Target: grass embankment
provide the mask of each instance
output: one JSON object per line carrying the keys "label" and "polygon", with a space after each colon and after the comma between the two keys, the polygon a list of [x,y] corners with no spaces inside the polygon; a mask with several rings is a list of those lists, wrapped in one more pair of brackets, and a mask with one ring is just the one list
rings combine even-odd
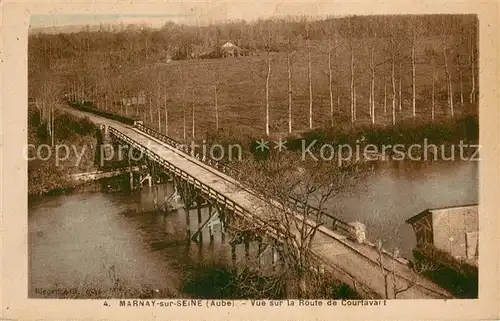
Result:
{"label": "grass embankment", "polygon": [[[29,108],[28,133],[28,142],[31,146],[28,150],[28,195],[32,196],[50,193],[59,193],[75,187],[75,183],[68,176],[73,173],[95,170],[96,126],[87,119],[82,119],[63,113],[56,112],[54,120],[54,146],[52,146],[50,133],[46,122],[42,120],[38,110]],[[66,158],[66,151],[63,147],[59,148],[59,160],[56,164],[56,150],[58,145],[68,147],[69,153]]]}
{"label": "grass embankment", "polygon": [[418,263],[429,263],[433,268],[422,273],[444,288],[448,289],[453,295],[459,298],[478,298],[478,267],[470,264],[462,260],[457,260],[448,253],[431,246],[426,246],[413,249],[413,255]]}
{"label": "grass embankment", "polygon": [[[320,128],[294,135],[284,136],[287,151],[296,151],[300,152],[312,144],[311,152],[316,153],[323,144],[330,144],[336,149],[341,145],[350,145],[355,151],[355,146],[359,145],[362,152],[365,145],[372,144],[377,146],[378,151],[382,152],[382,146],[393,146],[400,143],[405,146],[405,151],[411,144],[419,144],[420,146],[435,144],[438,148],[442,145],[447,146],[446,155],[449,155],[449,148],[453,145],[457,148],[462,140],[464,145],[477,143],[479,138],[479,125],[477,115],[466,115],[459,118],[444,120],[434,123],[422,122],[416,122],[409,120],[396,124],[396,126],[388,125],[371,126],[367,125],[356,127],[345,126]],[[240,132],[232,132],[208,135],[204,138],[208,147],[216,143],[225,146],[224,151],[230,150],[229,146],[237,144],[241,146],[245,156],[264,156],[273,151],[272,144],[270,150],[258,150],[256,142],[262,138],[261,136],[254,136]],[[423,147],[411,152],[414,157],[424,152]],[[277,139],[275,136],[267,140]],[[197,141],[201,145],[202,141]],[[390,153],[390,148],[386,154]]]}

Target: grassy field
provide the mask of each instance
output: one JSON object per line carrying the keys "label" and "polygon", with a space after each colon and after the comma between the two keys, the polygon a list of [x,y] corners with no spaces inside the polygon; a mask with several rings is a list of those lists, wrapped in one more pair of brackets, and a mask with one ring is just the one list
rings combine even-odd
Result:
{"label": "grassy field", "polygon": [[[154,120],[151,124],[149,105],[143,106],[138,114],[130,108],[127,113],[143,119],[154,128],[158,128],[158,116],[161,122],[161,131],[165,132],[164,98],[166,94],[169,120],[169,135],[179,138],[183,136],[184,114],[186,119],[186,130],[188,139],[192,136],[193,108],[195,121],[195,135],[199,140],[215,130],[214,83],[218,82],[220,86],[218,93],[219,125],[224,133],[230,135],[248,135],[254,137],[262,136],[265,131],[265,75],[267,68],[262,56],[257,56],[203,60],[190,60],[152,63],[145,66],[129,67],[111,80],[115,97],[119,97],[121,92],[133,93],[143,89],[151,93]],[[431,102],[432,70],[429,57],[425,55],[425,48],[433,47],[438,54],[436,61],[436,121],[450,118],[447,102],[444,62],[441,38],[420,39],[417,47],[416,86],[416,110],[418,122],[431,122]],[[328,46],[326,41],[311,42],[313,106],[313,123],[315,128],[330,126],[330,103],[328,77]],[[272,66],[270,82],[270,117],[271,133],[279,135],[288,131],[288,76],[286,66],[286,52],[274,52],[272,56]],[[340,38],[336,50],[336,57],[333,61],[334,127],[350,127],[350,55],[347,39]],[[308,131],[309,90],[308,85],[307,54],[302,45],[301,50],[294,53],[292,64],[292,90],[293,96],[292,119],[294,132]],[[378,39],[375,51],[376,76],[375,85],[375,116],[377,125],[386,125],[392,123],[392,89],[389,76],[391,66],[386,48],[386,40]],[[356,127],[370,124],[368,105],[369,97],[369,46],[371,39],[358,39],[354,41],[357,112]],[[468,104],[471,87],[470,65],[466,62],[467,50],[450,38],[446,42],[455,48],[453,53],[462,55],[462,80],[464,104],[460,105],[459,65],[456,60],[450,69],[453,81],[456,117],[464,114],[477,113],[477,105]],[[396,61],[396,75],[397,121],[412,117],[411,105],[412,79],[410,52],[406,46],[402,54],[401,90],[402,111],[399,111],[399,60]],[[384,88],[387,84],[387,107],[384,113]],[[124,110],[119,111],[117,106],[117,113],[125,114]],[[98,104],[102,107],[104,103],[102,99]],[[159,116],[157,106],[161,109]]]}

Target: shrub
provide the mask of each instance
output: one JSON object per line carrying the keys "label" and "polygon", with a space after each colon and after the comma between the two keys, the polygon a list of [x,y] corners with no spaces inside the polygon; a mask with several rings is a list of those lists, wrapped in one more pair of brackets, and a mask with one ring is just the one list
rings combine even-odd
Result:
{"label": "shrub", "polygon": [[444,288],[448,289],[454,296],[461,298],[478,298],[478,268],[464,261],[456,259],[446,252],[438,249],[430,245],[416,248],[413,250],[413,254],[417,263],[424,262],[428,262],[437,268],[423,273],[425,275]]}

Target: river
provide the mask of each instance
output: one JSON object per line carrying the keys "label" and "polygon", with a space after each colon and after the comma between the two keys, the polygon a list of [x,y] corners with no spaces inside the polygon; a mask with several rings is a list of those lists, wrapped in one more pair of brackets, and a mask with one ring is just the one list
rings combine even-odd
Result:
{"label": "river", "polygon": [[[184,210],[175,211],[166,215],[159,215],[152,211],[155,197],[161,200],[172,192],[172,187],[167,184],[150,187],[146,186],[141,190],[131,193],[126,191],[104,192],[83,192],[67,195],[38,197],[30,200],[28,214],[29,268],[29,297],[52,297],[65,296],[69,293],[71,297],[101,297],[109,294],[110,289],[129,297],[137,296],[178,297],[203,296],[204,289],[185,290],[186,277],[202,266],[229,263],[231,255],[226,242],[216,232],[214,242],[207,242],[208,234],[205,230],[202,247],[187,241],[187,219]],[[415,240],[411,227],[404,223],[406,219],[428,208],[473,203],[478,202],[478,162],[408,163],[388,163],[378,166],[356,187],[339,195],[329,203],[330,211],[345,221],[361,221],[367,225],[369,238],[373,240],[380,238],[384,240],[384,247],[388,249],[398,245],[403,256],[410,257]],[[189,217],[192,226],[197,224],[197,211],[191,211]]]}

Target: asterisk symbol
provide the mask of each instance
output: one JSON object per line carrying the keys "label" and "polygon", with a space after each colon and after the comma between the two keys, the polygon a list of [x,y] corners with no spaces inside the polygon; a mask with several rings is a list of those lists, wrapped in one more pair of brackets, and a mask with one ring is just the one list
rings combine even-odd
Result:
{"label": "asterisk symbol", "polygon": [[269,142],[262,139],[258,140],[260,141],[256,141],[257,145],[256,149],[260,149],[261,153],[262,152],[266,149],[270,149],[269,148],[268,144]]}
{"label": "asterisk symbol", "polygon": [[274,141],[274,143],[277,145],[273,148],[278,149],[279,152],[283,151],[281,150],[286,150],[286,145],[287,141],[280,138],[278,141]]}

